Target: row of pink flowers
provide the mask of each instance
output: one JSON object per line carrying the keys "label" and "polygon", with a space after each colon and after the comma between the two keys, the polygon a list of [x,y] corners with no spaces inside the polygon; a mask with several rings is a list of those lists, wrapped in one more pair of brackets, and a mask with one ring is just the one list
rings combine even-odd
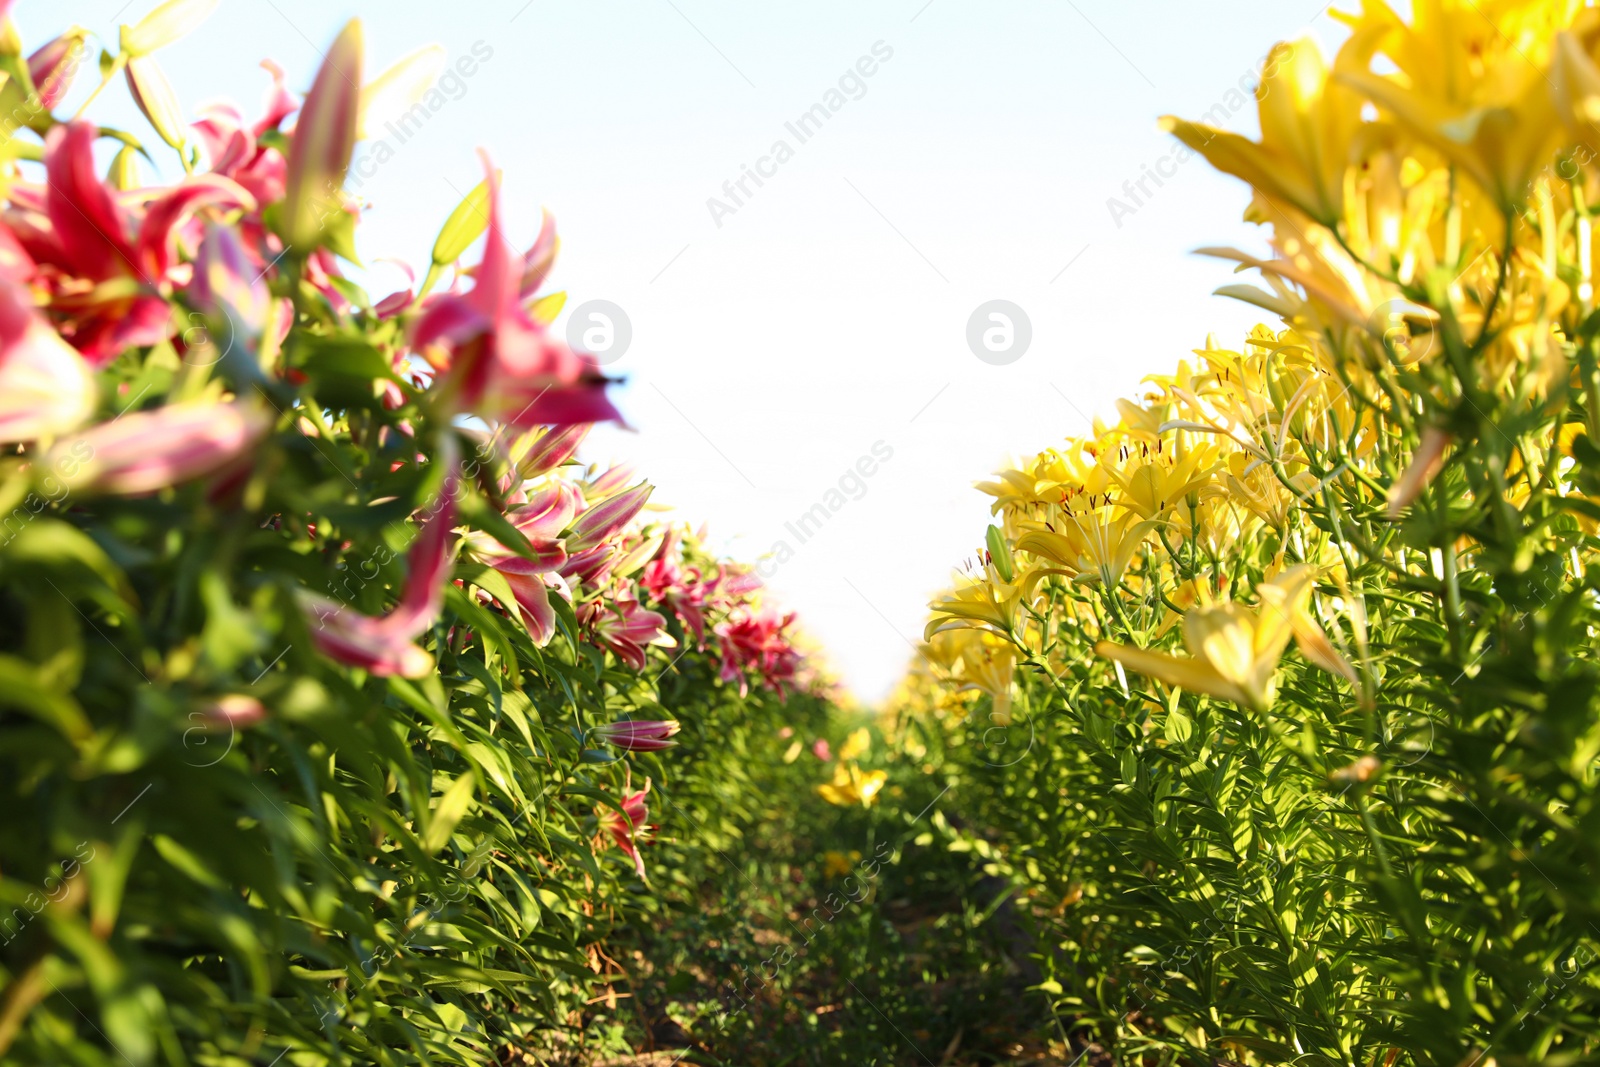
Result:
{"label": "row of pink flowers", "polygon": [[[583,640],[633,671],[665,673],[690,646],[715,663],[719,679],[747,694],[752,683],[782,694],[812,684],[793,643],[792,617],[762,604],[760,583],[747,568],[715,561],[685,529],[644,518],[652,488],[625,465],[587,474],[574,457],[592,424],[620,420],[595,360],[566,346],[539,315],[541,292],[558,244],[548,215],[527,252],[515,252],[505,235],[499,175],[485,156],[485,223],[465,226],[423,281],[364,308],[339,267],[361,207],[341,191],[360,129],[362,35],[353,21],[333,44],[305,99],[297,99],[273,64],[262,116],[251,122],[230,105],[213,105],[186,129],[158,91],[165,83],[147,57],[210,11],[207,4],[168,4],[123,37],[128,85],[136,103],[168,144],[199,146],[180,181],[140,188],[126,147],[103,177],[93,155],[106,130],[85,119],[45,123],[41,160],[8,170],[0,194],[0,445],[44,469],[68,470],[75,495],[148,495],[198,483],[212,502],[237,501],[277,436],[319,433],[297,391],[307,379],[286,360],[295,323],[335,321],[339,330],[381,330],[393,373],[378,375],[371,392],[391,411],[412,406],[418,417],[383,426],[379,443],[405,442],[405,459],[383,458],[387,474],[414,463],[442,476],[436,497],[417,513],[397,602],[381,616],[303,589],[296,593],[306,626],[321,655],[376,676],[418,677],[436,669],[426,636],[439,620],[459,557],[492,568],[511,595],[472,591],[544,647],[557,638],[564,600]],[[179,402],[126,394],[127,360],[163,345],[197,368],[226,364]],[[44,116],[62,100],[84,58],[84,32],[72,29],[27,57],[30,103]],[[628,753],[670,749],[680,725],[670,720],[625,720],[594,728],[592,738]],[[456,454],[465,415],[490,425],[500,485],[477,481]],[[605,825],[638,868],[648,782]],[[475,484],[497,505],[516,536],[459,529]],[[260,705],[236,700],[210,708],[207,720],[247,726],[263,715]],[[269,525],[316,534],[307,517],[278,516]],[[458,257],[482,234],[477,264],[441,263]],[[455,267],[448,289],[434,291],[442,267]]]}

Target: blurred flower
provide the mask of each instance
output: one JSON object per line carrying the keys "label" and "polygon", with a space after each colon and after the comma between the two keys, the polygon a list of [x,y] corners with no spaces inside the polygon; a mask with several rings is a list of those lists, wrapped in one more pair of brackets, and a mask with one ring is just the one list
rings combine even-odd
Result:
{"label": "blurred flower", "polygon": [[136,105],[149,121],[158,134],[168,145],[181,152],[187,140],[187,126],[174,90],[156,60],[152,57],[138,56],[128,60],[124,69],[126,82]]}
{"label": "blurred flower", "polygon": [[45,112],[51,111],[70,87],[85,54],[85,42],[88,30],[75,26],[32,53],[27,60],[29,74],[37,92],[38,104]]}
{"label": "blurred flower", "polygon": [[270,295],[263,280],[263,276],[240,241],[237,231],[230,226],[212,225],[207,227],[193,266],[193,279],[187,291],[196,308],[215,319],[223,329],[222,343],[230,345],[237,339],[253,350],[266,322]]}
{"label": "blurred flower", "polygon": [[887,779],[887,773],[882,770],[863,772],[855,762],[841,762],[836,765],[833,782],[817,785],[817,791],[828,803],[838,806],[855,806],[870,807]]}
{"label": "blurred flower", "polygon": [[867,753],[871,746],[871,738],[869,730],[865,727],[861,727],[850,733],[839,751],[839,759],[846,761],[854,760]]}
{"label": "blurred flower", "polygon": [[1426,429],[1410,463],[1401,476],[1389,489],[1386,512],[1388,519],[1395,520],[1399,518],[1404,508],[1413,502],[1438,474],[1444,463],[1445,452],[1452,440],[1451,435],[1442,428],[1430,426]]}
{"label": "blurred flower", "polygon": [[206,726],[218,729],[243,729],[257,724],[266,718],[266,709],[258,699],[247,695],[234,693],[220,696],[206,702],[198,709],[198,715]]}
{"label": "blurred flower", "polygon": [[6,263],[19,263],[27,257],[7,231],[0,229],[0,444],[23,444],[74,430],[92,415],[97,397],[96,385],[86,362],[34,310],[25,290],[11,278]]}
{"label": "blurred flower", "polygon": [[38,268],[36,279],[48,294],[49,308],[59,318],[61,335],[98,367],[132,346],[155,345],[172,335],[171,308],[160,291],[179,276],[176,248],[181,232],[195,212],[203,208],[254,209],[257,202],[242,186],[219,174],[193,175],[159,194],[132,216],[96,174],[92,148],[99,132],[93,123],[78,121],[53,127],[45,141],[46,186],[39,192],[14,188],[14,208],[6,212],[6,221]]}
{"label": "blurred flower", "polygon": [[351,19],[329,49],[300,110],[289,149],[280,227],[284,242],[304,257],[320,244],[327,229],[345,210],[342,190],[355,145],[360,102],[363,41],[360,20]]}
{"label": "blurred flower", "polygon": [[194,30],[215,10],[221,0],[167,0],[134,25],[121,27],[120,42],[122,51],[133,57],[146,55],[179,40]]}
{"label": "blurred flower", "polygon": [[813,743],[811,747],[812,754],[819,760],[825,762],[831,761],[832,757],[832,752],[828,741],[824,738],[817,738]]}
{"label": "blurred flower", "polygon": [[430,45],[415,50],[400,59],[364,86],[361,91],[356,136],[358,140],[365,140],[376,125],[399,119],[411,107],[420,101],[437,80],[445,65],[446,51],[441,45]]}
{"label": "blurred flower", "polygon": [[274,420],[264,408],[249,401],[174,404],[148,411],[126,414],[57,445],[51,455],[88,454],[66,480],[72,488],[83,491],[127,495],[147,493],[212,474],[249,460],[253,448],[270,431]]}
{"label": "blurred flower", "polygon": [[862,858],[859,851],[853,850],[848,854],[833,850],[829,850],[824,853],[823,873],[825,877],[835,877],[847,875],[853,870],[856,863]]}
{"label": "blurred flower", "polygon": [[1367,783],[1377,776],[1383,765],[1376,756],[1368,754],[1345,766],[1330,773],[1329,778],[1332,783],[1348,786]]}

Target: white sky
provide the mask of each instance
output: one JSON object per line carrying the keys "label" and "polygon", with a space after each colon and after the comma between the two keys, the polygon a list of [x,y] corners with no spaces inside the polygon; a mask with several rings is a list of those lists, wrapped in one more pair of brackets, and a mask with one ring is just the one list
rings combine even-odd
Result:
{"label": "white sky", "polygon": [[[197,33],[158,54],[184,106],[230,97],[254,117],[268,80],[257,61],[275,58],[302,92],[346,17],[364,18],[369,77],[418,45],[442,43],[453,61],[481,42],[494,52],[441,110],[360,188],[372,204],[358,239],[363,258],[403,257],[422,269],[441,221],[481,176],[474,149],[485,146],[503,169],[512,243],[531,243],[543,204],[555,213],[564,243],[551,288],[620,305],[632,321],[632,347],[608,369],[629,379],[615,397],[637,432],[597,431],[586,458],[632,460],[684,517],[708,522],[718,547],[752,561],[785,540],[794,554],[768,582],[827,648],[834,667],[862,699],[879,699],[901,674],[932,597],[982,538],[989,499],[970,487],[1007,458],[1051,445],[1202,343],[1209,330],[1234,343],[1258,315],[1209,293],[1230,280],[1228,265],[1189,254],[1197,246],[1257,242],[1240,218],[1245,190],[1191,159],[1117,226],[1106,202],[1176,147],[1155,125],[1163,112],[1199,118],[1257,70],[1272,42],[1309,33],[1328,47],[1343,29],[1312,0],[1198,4],[1159,0],[876,0],[739,3],[728,0],[367,0],[229,0]],[[154,0],[21,0],[13,14],[30,49],[75,18],[108,42]],[[1017,303],[1032,319],[1032,347],[1009,366],[981,363],[966,346],[967,318],[991,298]],[[787,529],[881,440],[894,455],[804,544]],[[804,145],[787,128],[880,41],[894,53]],[[719,227],[706,202],[783,139],[795,153]],[[169,175],[175,163],[117,85],[94,113],[160,146]],[[397,271],[379,265],[368,280],[375,299],[401,284]],[[1253,100],[1228,124],[1254,132]],[[88,65],[68,102],[74,104],[94,81]]]}

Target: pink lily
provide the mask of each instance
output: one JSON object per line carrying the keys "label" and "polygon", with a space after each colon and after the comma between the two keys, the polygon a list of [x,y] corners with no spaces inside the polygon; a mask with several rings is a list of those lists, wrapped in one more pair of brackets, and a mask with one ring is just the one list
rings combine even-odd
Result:
{"label": "pink lily", "polygon": [[523,622],[536,647],[545,647],[556,632],[556,615],[550,601],[550,587],[552,580],[565,589],[565,582],[557,576],[515,574],[501,572],[515,597],[522,616]]}
{"label": "pink lily", "polygon": [[647,646],[676,647],[676,640],[666,632],[666,621],[663,616],[640,605],[632,592],[620,593],[610,605],[592,601],[583,605],[578,615],[580,623],[588,627],[596,640],[634,670],[643,671],[646,661]]}
{"label": "pink lily", "polygon": [[104,364],[129,346],[157,344],[172,334],[170,307],[160,292],[180,275],[176,246],[196,211],[208,206],[254,210],[255,199],[234,181],[216,174],[191,176],[147,204],[136,225],[108,187],[97,176],[92,151],[99,129],[92,123],[77,121],[52,128],[45,142],[46,186],[42,191],[17,183],[5,221],[39,268],[36,278],[50,295],[49,307],[60,314],[63,334],[93,365]]}
{"label": "pink lily", "polygon": [[331,658],[379,676],[419,677],[433,669],[433,657],[414,642],[439,615],[451,567],[450,541],[459,479],[453,471],[446,481],[434,513],[423,524],[408,555],[409,573],[398,604],[388,615],[376,619],[360,613],[339,602],[302,590],[297,594],[308,623],[314,623],[312,635],[319,649]]}
{"label": "pink lily", "polygon": [[181,404],[127,414],[56,445],[46,462],[67,462],[68,455],[75,459],[76,472],[65,480],[73,489],[122,495],[143,494],[219,472],[249,458],[254,447],[274,425],[270,414],[251,402],[239,401]]}
{"label": "pink lily", "polygon": [[638,875],[642,880],[646,877],[644,863],[636,845],[649,833],[645,821],[648,817],[648,808],[645,799],[650,789],[650,781],[648,778],[642,790],[626,794],[621,805],[622,813],[607,808],[601,816],[601,824],[610,834],[617,845],[633,862]]}
{"label": "pink lily", "polygon": [[736,611],[714,628],[722,643],[722,659],[719,677],[726,682],[737,682],[742,697],[748,693],[747,671],[754,671],[766,686],[782,694],[796,676],[800,665],[800,658],[785,632],[794,619],[793,613],[780,614],[770,608],[754,610],[747,607]]}
{"label": "pink lily", "polygon": [[508,513],[507,518],[527,539],[535,555],[530,558],[510,552],[503,544],[481,533],[471,534],[470,542],[486,563],[498,571],[511,589],[528,631],[536,646],[543,647],[554,636],[556,617],[549,600],[549,581],[565,584],[555,573],[568,562],[568,554],[559,536],[570,522],[576,509],[576,495],[571,487],[558,483],[539,491],[523,506]]}
{"label": "pink lily", "polygon": [[667,534],[658,553],[643,569],[638,581],[656,603],[666,605],[695,636],[698,645],[704,648],[706,623],[704,611],[705,589],[697,569],[683,567],[680,532],[673,528]]}
{"label": "pink lily", "polygon": [[265,115],[253,126],[247,125],[239,112],[230,105],[214,105],[205,112],[206,117],[193,125],[210,159],[212,173],[228,177],[245,189],[261,204],[283,200],[286,183],[287,161],[277,148],[263,146],[259,140],[266,134],[276,132],[281,123],[300,106],[285,87],[283,71],[269,60],[262,63],[272,76],[273,84],[268,94]]}
{"label": "pink lily", "polygon": [[208,226],[193,266],[193,280],[187,292],[196,307],[210,315],[223,331],[223,336],[213,338],[225,355],[236,341],[253,350],[266,320],[270,296],[262,276],[232,227]]}
{"label": "pink lily", "polygon": [[677,745],[670,738],[680,731],[680,724],[675,720],[620,720],[594,728],[593,735],[600,740],[627,751],[659,751]]}
{"label": "pink lily", "polygon": [[559,536],[571,522],[577,505],[573,489],[565,485],[556,484],[535,493],[524,506],[509,512],[506,517],[527,539],[535,555],[531,559],[508,552],[497,542],[484,538],[497,550],[486,556],[485,561],[503,573],[524,574],[548,573],[561,567],[568,560],[568,552]]}
{"label": "pink lily", "polygon": [[445,293],[428,299],[412,331],[411,343],[440,374],[440,393],[453,408],[521,426],[622,421],[605,396],[606,381],[592,361],[578,355],[546,331],[522,306],[522,283],[527,264],[509,251],[501,227],[498,175],[485,157],[490,213],[483,258],[474,273],[474,286],[467,294]]}
{"label": "pink lily", "polygon": [[18,277],[31,267],[31,262],[6,229],[0,229],[0,443],[16,445],[74,430],[92,415],[97,397],[93,376],[83,358],[69,345],[35,311]]}

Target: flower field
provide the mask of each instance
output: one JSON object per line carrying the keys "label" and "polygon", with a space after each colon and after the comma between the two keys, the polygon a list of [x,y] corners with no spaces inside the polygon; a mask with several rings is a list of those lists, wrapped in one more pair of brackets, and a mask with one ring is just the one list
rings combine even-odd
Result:
{"label": "flower field", "polygon": [[[0,1064],[242,1067],[254,1064],[1294,1064],[1360,1067],[1580,1064],[1600,1059],[1600,326],[1593,271],[1600,178],[1600,11],[1570,2],[1426,0],[1405,15],[1365,0],[1333,56],[1306,38],[1273,49],[1256,93],[1261,139],[1165,117],[1179,150],[1244,183],[1265,252],[1203,249],[1249,278],[1218,290],[1262,313],[1247,337],[1207,337],[1102,421],[977,483],[994,519],[931,612],[916,658],[883,708],[860,708],[758,573],[655,498],[648,471],[588,461],[592,426],[623,420],[600,362],[557,336],[556,223],[514,236],[493,159],[456,209],[415,236],[428,259],[399,292],[369,294],[356,280],[364,206],[345,181],[378,101],[420,94],[438,73],[427,49],[372,73],[357,21],[336,37],[303,95],[267,62],[262,108],[183,110],[160,54],[210,15],[217,0],[168,0],[128,24],[91,66],[87,30],[24,43],[0,3],[0,626]],[[97,125],[95,101],[127,92],[150,130]],[[74,82],[96,86],[74,115],[59,105]],[[148,184],[154,153],[182,177]]]}

